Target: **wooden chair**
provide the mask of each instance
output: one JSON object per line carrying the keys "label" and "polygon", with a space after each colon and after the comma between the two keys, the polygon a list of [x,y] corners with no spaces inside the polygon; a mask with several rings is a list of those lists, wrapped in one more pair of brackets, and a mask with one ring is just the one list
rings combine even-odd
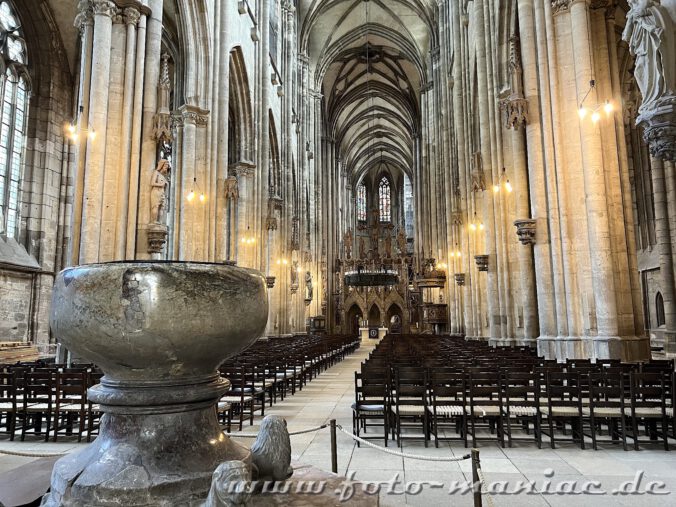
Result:
{"label": "wooden chair", "polygon": [[78,442],[81,442],[82,436],[86,429],[87,413],[87,373],[83,371],[77,372],[57,372],[56,377],[54,421],[54,430],[53,441],[56,442],[59,433],[61,429],[65,429],[67,434],[71,434],[73,429],[74,423],[73,419],[77,419],[78,430],[77,434],[78,438]]}
{"label": "wooden chair", "polygon": [[[361,434],[361,430],[366,433],[369,426],[382,426],[383,430],[383,437],[385,446],[388,446],[389,422],[389,407],[388,394],[389,388],[387,379],[380,377],[372,377],[367,374],[359,372],[355,372],[355,403],[351,405],[353,417],[353,434],[364,439],[378,439],[382,437],[378,436],[367,436]],[[373,423],[374,420],[382,423]],[[361,444],[357,442],[358,448]]]}
{"label": "wooden chair", "polygon": [[[432,416],[430,433],[435,437],[435,446],[439,448],[439,441],[461,440],[467,448],[467,416],[466,381],[464,373],[455,371],[436,370],[432,369],[430,373],[430,399],[427,409]],[[449,427],[449,430],[453,426],[459,437],[455,438],[450,436],[439,437],[439,428]]]}
{"label": "wooden chair", "polygon": [[666,410],[666,379],[670,376],[663,372],[661,373],[631,373],[630,378],[630,406],[624,409],[626,416],[630,417],[635,450],[639,450],[639,422],[645,422],[652,443],[658,439],[657,427],[657,421],[661,421],[664,449],[669,451],[668,436],[668,422]]}
{"label": "wooden chair", "polygon": [[394,417],[393,422],[397,444],[401,447],[404,438],[411,439],[420,439],[420,437],[405,437],[401,430],[421,425],[425,447],[428,447],[429,435],[427,400],[427,376],[424,368],[403,367],[397,369],[395,373],[394,394],[390,406],[390,410]]}
{"label": "wooden chair", "polygon": [[571,436],[570,440],[579,442],[581,449],[585,448],[584,436],[583,432],[584,426],[582,407],[581,382],[579,372],[563,372],[548,371],[546,375],[545,391],[546,395],[546,406],[540,406],[540,413],[547,418],[551,448],[555,448],[555,438],[554,424],[561,425],[563,435],[568,422],[571,426]]}
{"label": "wooden chair", "polygon": [[16,428],[17,410],[17,392],[16,373],[12,372],[8,369],[4,369],[0,374],[0,425],[4,425],[11,441],[14,440]]}
{"label": "wooden chair", "polygon": [[[607,372],[589,374],[589,407],[583,407],[583,414],[588,416],[590,420],[591,435],[593,448],[597,450],[598,431],[603,422],[607,422],[608,432],[613,442],[620,436],[625,451],[627,450],[626,433],[625,398],[625,383],[623,374],[611,374]],[[621,431],[616,430],[618,420]]]}
{"label": "wooden chair", "polygon": [[[43,435],[46,442],[49,438],[53,414],[53,404],[54,374],[50,371],[44,371],[44,369],[36,369],[36,371],[25,372],[24,376],[23,397],[23,401],[21,413],[22,420],[21,433],[21,440],[24,441],[26,434]],[[42,430],[44,420],[45,430]]]}
{"label": "wooden chair", "polygon": [[[472,436],[472,444],[475,448],[477,440],[488,440],[485,438],[477,438],[477,427],[486,426],[492,435],[496,435],[495,439],[504,448],[502,394],[500,384],[500,373],[494,368],[489,371],[485,371],[479,368],[470,368],[468,378],[469,405],[468,409],[469,425]],[[494,440],[490,436],[489,440]]]}
{"label": "wooden chair", "polygon": [[[221,374],[229,379],[231,384],[229,391],[218,401],[221,403],[226,403],[230,405],[229,411],[236,412],[239,416],[239,420],[238,429],[242,432],[245,413],[246,413],[251,425],[253,425],[254,413],[254,394],[251,390],[247,388],[246,377],[241,367],[221,368]],[[227,432],[231,431],[230,423],[234,414],[228,414],[228,425]]]}
{"label": "wooden chair", "polygon": [[521,424],[528,436],[530,432],[530,425],[533,424],[533,437],[537,446],[541,449],[541,424],[540,399],[540,388],[538,376],[533,372],[515,371],[508,368],[503,371],[502,388],[504,398],[503,409],[503,418],[506,423],[506,431],[508,446],[512,447],[513,438],[512,431],[512,421]]}

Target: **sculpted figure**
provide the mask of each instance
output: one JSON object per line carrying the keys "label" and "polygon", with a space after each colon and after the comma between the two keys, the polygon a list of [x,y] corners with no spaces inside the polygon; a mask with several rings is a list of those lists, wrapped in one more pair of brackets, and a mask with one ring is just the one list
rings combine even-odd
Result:
{"label": "sculpted figure", "polygon": [[351,259],[352,255],[353,238],[352,235],[351,230],[348,230],[345,234],[344,240],[345,250],[345,254],[347,259]]}
{"label": "sculpted figure", "polygon": [[392,256],[392,238],[390,232],[387,232],[387,233],[384,240],[385,258],[391,258]]}
{"label": "sculpted figure", "polygon": [[256,481],[282,481],[288,479],[294,472],[290,465],[291,459],[291,445],[286,420],[279,416],[269,415],[263,419],[258,436],[251,449],[253,462],[257,472],[255,477]]}
{"label": "sculpted figure", "polygon": [[151,223],[166,224],[167,205],[166,207],[167,188],[169,182],[167,177],[170,170],[170,164],[168,160],[162,159],[158,163],[153,175],[151,183],[150,198],[151,207],[150,214],[150,219]]}
{"label": "sculpted figure", "polygon": [[292,263],[290,276],[291,274],[291,284],[297,286],[298,284],[298,261],[293,261]]}
{"label": "sculpted figure", "polygon": [[306,289],[306,299],[308,300],[312,300],[313,298],[313,284],[312,275],[310,271],[306,271],[305,277]]}
{"label": "sculpted figure", "polygon": [[236,177],[230,176],[224,180],[225,188],[225,196],[227,199],[238,200],[239,196],[238,185],[238,181]]}
{"label": "sculpted figure", "polygon": [[407,252],[407,242],[405,234],[403,228],[400,228],[400,229],[397,236],[397,244],[399,251],[400,256],[405,256]]}
{"label": "sculpted figure", "polygon": [[359,241],[359,258],[361,259],[365,259],[366,257],[366,252],[364,238],[360,236]]}
{"label": "sculpted figure", "polygon": [[251,479],[249,470],[244,462],[240,461],[227,461],[220,464],[213,473],[211,487],[206,501],[203,507],[224,507],[245,506],[249,502],[251,495]]}
{"label": "sculpted figure", "polygon": [[624,40],[628,42],[631,54],[636,58],[634,75],[643,98],[642,104],[639,110],[640,114],[651,107],[652,103],[662,98],[676,94],[676,53],[674,27],[675,23],[666,7],[660,5],[653,0],[629,0],[630,10],[627,15],[626,25],[622,36]]}

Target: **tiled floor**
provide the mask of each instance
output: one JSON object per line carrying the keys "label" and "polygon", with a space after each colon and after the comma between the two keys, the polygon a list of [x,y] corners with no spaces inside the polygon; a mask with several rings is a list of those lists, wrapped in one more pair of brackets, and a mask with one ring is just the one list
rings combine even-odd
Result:
{"label": "tiled floor", "polygon": [[[513,492],[520,489],[522,493],[493,495],[494,506],[606,506],[676,505],[676,450],[667,453],[658,446],[625,452],[620,448],[609,445],[597,451],[580,449],[570,444],[563,443],[554,450],[547,448],[539,449],[531,444],[516,444],[512,449],[490,444],[479,445],[480,455],[485,478],[492,490]],[[364,446],[357,448],[350,437],[338,432],[339,472],[363,481],[381,481],[380,494],[381,505],[422,505],[429,507],[440,505],[473,505],[472,495],[467,490],[467,483],[471,481],[471,461],[449,462],[420,461],[387,454]],[[351,430],[351,406],[354,395],[353,373],[368,354],[368,348],[364,347],[307,385],[302,391],[269,409],[266,413],[284,416],[291,432],[320,425],[333,418],[347,430]],[[329,430],[322,431],[291,437],[293,459],[326,470],[331,468]],[[442,444],[425,448],[422,442],[404,443],[403,452],[433,456],[463,456],[469,451],[460,444]],[[40,452],[64,452],[78,447],[75,443],[9,442],[0,440],[0,449],[22,450],[36,450]],[[0,472],[27,463],[28,459],[0,455]],[[629,489],[636,483],[638,491],[645,492],[651,485],[656,492],[669,494],[612,494],[619,488]],[[255,425],[244,429],[244,433],[256,433]],[[605,494],[578,494],[585,490],[595,493],[605,492]],[[242,439],[242,443],[251,444],[251,439]],[[561,494],[574,490],[577,494]],[[399,450],[390,444],[389,450]],[[490,505],[485,497],[483,505]]]}

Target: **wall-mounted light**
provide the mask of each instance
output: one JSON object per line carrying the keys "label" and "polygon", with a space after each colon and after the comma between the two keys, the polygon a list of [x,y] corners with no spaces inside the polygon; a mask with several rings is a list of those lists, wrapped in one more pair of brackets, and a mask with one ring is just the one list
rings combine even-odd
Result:
{"label": "wall-mounted light", "polygon": [[590,93],[596,86],[595,80],[590,80],[590,88],[586,93],[579,106],[578,113],[580,120],[584,120],[589,114],[592,123],[597,124],[601,119],[601,108],[606,114],[609,118],[615,110],[614,104],[609,100],[607,100],[603,103],[590,106],[585,106],[584,104]]}
{"label": "wall-mounted light", "polygon": [[[186,200],[191,203],[197,196],[201,204],[206,201],[206,196],[199,188],[196,177],[193,180],[193,184],[189,192],[186,196]],[[198,195],[199,192],[199,197]]]}

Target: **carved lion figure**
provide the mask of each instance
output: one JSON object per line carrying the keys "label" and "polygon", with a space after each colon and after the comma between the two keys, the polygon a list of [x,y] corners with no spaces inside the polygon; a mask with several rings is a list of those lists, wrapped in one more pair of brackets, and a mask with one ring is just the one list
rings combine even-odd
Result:
{"label": "carved lion figure", "polygon": [[224,507],[245,506],[249,502],[251,495],[251,482],[250,471],[244,462],[234,460],[221,463],[213,473],[211,487],[206,501],[203,507]]}
{"label": "carved lion figure", "polygon": [[257,471],[256,480],[261,481],[282,481],[288,478],[294,473],[290,465],[291,459],[291,445],[286,420],[278,416],[268,415],[263,419],[258,436],[251,449],[254,466]]}

